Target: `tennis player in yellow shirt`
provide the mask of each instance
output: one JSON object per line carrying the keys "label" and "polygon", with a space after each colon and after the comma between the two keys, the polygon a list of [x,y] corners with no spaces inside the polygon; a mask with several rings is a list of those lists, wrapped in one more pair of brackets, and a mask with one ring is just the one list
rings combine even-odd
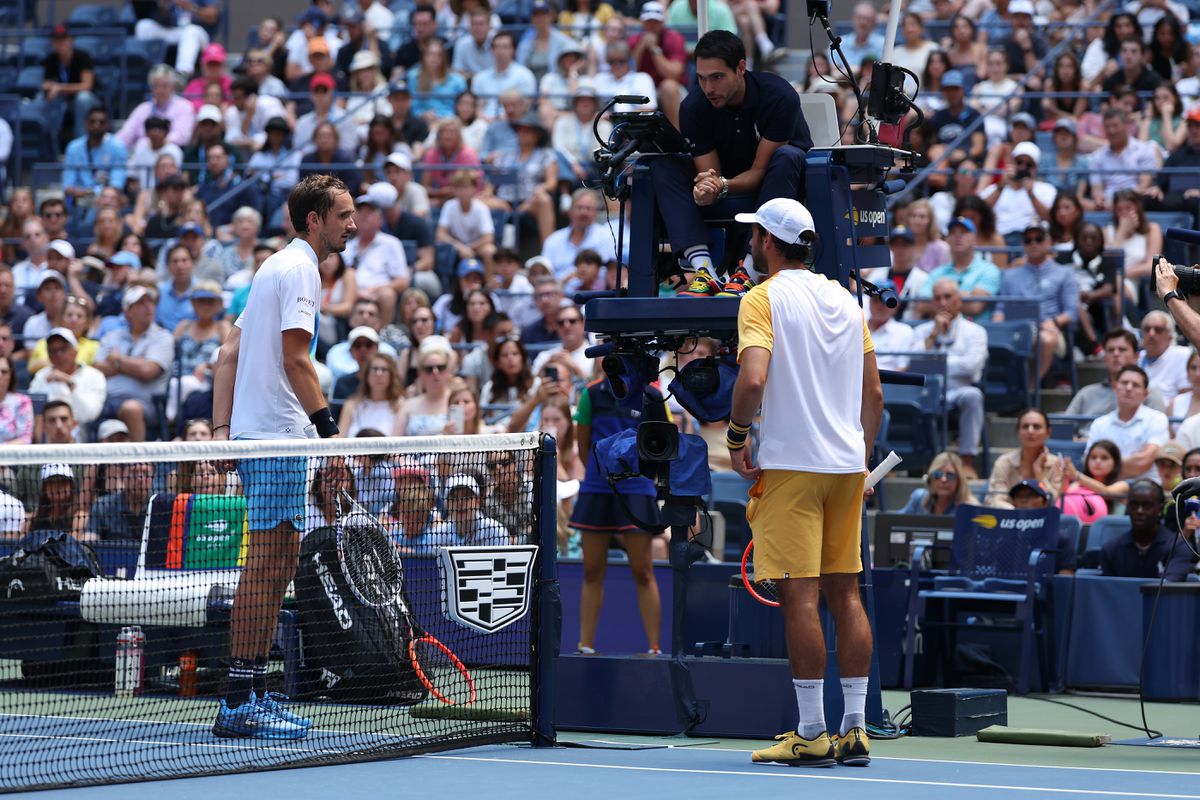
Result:
{"label": "tennis player in yellow shirt", "polygon": [[[740,371],[735,385],[727,441],[734,470],[753,481],[747,513],[754,539],[756,577],[774,580],[778,586],[799,716],[798,729],[778,736],[775,746],[752,753],[752,761],[804,766],[867,765],[870,760],[864,709],[873,639],[859,592],[861,516],[867,461],[880,423],[883,398],[873,345],[859,305],[841,284],[811,270],[816,234],[811,214],[796,200],[778,197],[751,214],[738,214],[735,220],[752,225],[751,244],[755,265],[766,265],[770,277],[741,298],[738,322]],[[837,630],[837,656],[846,714],[831,736],[824,718],[825,643],[817,608],[823,593]],[[747,442],[750,425],[761,406],[762,418],[758,465],[753,463]]]}

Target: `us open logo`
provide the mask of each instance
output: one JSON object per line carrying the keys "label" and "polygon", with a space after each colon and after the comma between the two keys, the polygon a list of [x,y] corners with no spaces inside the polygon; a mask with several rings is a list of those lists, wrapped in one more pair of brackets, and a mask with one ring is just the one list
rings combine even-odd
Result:
{"label": "us open logo", "polygon": [[499,547],[459,546],[439,548],[442,583],[443,612],[447,618],[461,625],[487,633],[494,633],[516,622],[527,614],[530,602],[532,578],[538,547],[533,545],[515,545]]}

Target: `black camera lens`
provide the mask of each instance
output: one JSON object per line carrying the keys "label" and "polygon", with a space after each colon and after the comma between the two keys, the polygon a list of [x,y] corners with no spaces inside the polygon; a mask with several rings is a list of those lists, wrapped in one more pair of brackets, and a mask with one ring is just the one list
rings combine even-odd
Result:
{"label": "black camera lens", "polygon": [[637,440],[639,461],[662,462],[676,460],[679,455],[679,433],[674,424],[670,422],[652,421],[639,424]]}

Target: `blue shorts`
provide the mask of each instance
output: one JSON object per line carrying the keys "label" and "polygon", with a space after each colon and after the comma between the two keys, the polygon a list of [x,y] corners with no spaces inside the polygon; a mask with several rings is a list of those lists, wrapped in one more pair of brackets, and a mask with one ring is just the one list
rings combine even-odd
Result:
{"label": "blue shorts", "polygon": [[661,518],[656,498],[644,495],[621,495],[620,500],[612,493],[583,492],[577,496],[569,524],[584,533],[612,533],[645,532],[631,516],[630,511],[639,520],[648,524],[661,524]]}
{"label": "blue shorts", "polygon": [[247,501],[248,527],[250,531],[272,530],[282,522],[291,523],[296,530],[303,532],[305,521],[308,457],[303,456],[240,459],[237,468]]}

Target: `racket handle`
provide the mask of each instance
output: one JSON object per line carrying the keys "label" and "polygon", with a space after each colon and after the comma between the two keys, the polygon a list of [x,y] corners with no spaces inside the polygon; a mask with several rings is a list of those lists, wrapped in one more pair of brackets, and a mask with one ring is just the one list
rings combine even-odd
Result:
{"label": "racket handle", "polygon": [[885,459],[873,470],[869,474],[865,483],[865,489],[873,488],[881,480],[897,465],[902,461],[901,457],[896,454],[895,451],[891,451]]}

